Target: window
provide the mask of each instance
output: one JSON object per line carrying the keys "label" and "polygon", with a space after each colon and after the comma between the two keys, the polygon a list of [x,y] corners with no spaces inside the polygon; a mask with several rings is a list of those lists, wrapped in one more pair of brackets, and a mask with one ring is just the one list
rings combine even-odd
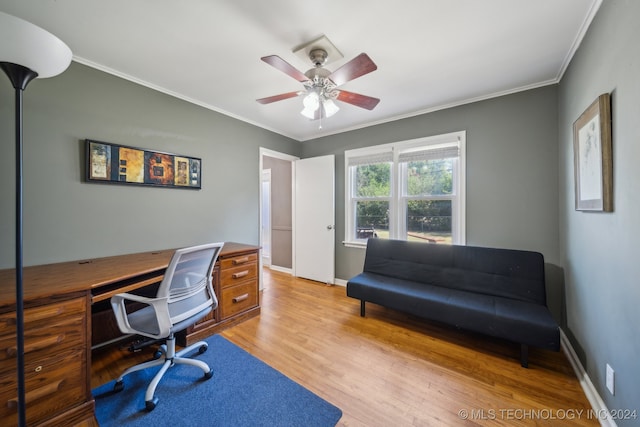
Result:
{"label": "window", "polygon": [[360,149],[345,151],[346,211],[345,245],[363,246],[368,238],[387,238],[453,244],[465,244],[464,227],[464,171],[465,131]]}

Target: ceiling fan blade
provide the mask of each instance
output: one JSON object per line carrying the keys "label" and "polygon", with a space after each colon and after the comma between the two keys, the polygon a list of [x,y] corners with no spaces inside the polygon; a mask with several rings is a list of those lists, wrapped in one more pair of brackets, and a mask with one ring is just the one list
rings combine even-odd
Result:
{"label": "ceiling fan blade", "polygon": [[255,100],[258,102],[262,104],[268,104],[274,102],[283,100],[299,96],[304,91],[296,91],[294,92],[290,92],[272,96],[259,99]]}
{"label": "ceiling fan blade", "polygon": [[328,78],[335,83],[337,87],[349,81],[376,70],[377,66],[366,53],[362,53],[339,68],[329,75]]}
{"label": "ceiling fan blade", "polygon": [[343,90],[339,90],[339,93],[336,99],[340,101],[348,103],[368,110],[372,110],[379,103],[380,99],[367,96]]}
{"label": "ceiling fan blade", "polygon": [[260,58],[261,60],[292,77],[300,82],[305,82],[310,79],[301,72],[278,56],[276,55],[271,55]]}

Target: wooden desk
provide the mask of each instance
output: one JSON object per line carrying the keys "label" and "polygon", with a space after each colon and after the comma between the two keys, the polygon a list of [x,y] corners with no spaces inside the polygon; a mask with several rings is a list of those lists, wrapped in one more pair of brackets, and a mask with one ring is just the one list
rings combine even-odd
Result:
{"label": "wooden desk", "polygon": [[[92,327],[91,305],[107,304],[109,298],[115,293],[133,290],[160,282],[174,250],[165,250],[45,265],[25,267],[23,273],[25,317],[25,371],[27,414],[27,425],[52,426],[74,425],[93,418],[94,402],[90,387]],[[180,335],[179,342],[188,343],[212,334],[224,328],[259,314],[257,267],[259,247],[229,242],[223,247],[214,271],[214,288],[219,301],[218,309]],[[16,332],[15,299],[15,269],[0,270],[0,419],[8,425],[17,425],[15,336]]]}

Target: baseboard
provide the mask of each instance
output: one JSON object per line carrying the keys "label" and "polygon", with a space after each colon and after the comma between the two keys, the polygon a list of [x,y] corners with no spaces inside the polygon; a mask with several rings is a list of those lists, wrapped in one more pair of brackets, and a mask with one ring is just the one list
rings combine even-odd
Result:
{"label": "baseboard", "polygon": [[335,278],[334,280],[334,284],[337,285],[341,286],[346,287],[347,281],[342,279],[339,279]]}
{"label": "baseboard", "polygon": [[603,427],[617,427],[617,425],[611,417],[608,409],[605,403],[600,396],[581,363],[569,340],[560,328],[561,347],[569,361],[592,408],[591,418],[597,418]]}
{"label": "baseboard", "polygon": [[[288,274],[293,276],[293,272],[291,268],[287,268],[273,265],[269,266],[264,265],[266,266],[265,267],[270,269],[276,271]],[[334,278],[334,283],[332,284],[346,287],[347,282],[346,280]]]}
{"label": "baseboard", "polygon": [[292,270],[293,269],[284,267],[273,265],[271,265],[267,267],[271,270],[272,270],[280,272],[285,273],[292,275]]}

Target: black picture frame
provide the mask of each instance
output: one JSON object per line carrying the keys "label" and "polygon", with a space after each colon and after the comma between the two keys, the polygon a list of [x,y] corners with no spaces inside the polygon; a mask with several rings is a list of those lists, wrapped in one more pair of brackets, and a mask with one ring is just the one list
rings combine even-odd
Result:
{"label": "black picture frame", "polygon": [[202,159],[200,158],[134,147],[89,139],[85,139],[86,177],[86,182],[134,185],[188,189],[201,189],[202,177]]}

